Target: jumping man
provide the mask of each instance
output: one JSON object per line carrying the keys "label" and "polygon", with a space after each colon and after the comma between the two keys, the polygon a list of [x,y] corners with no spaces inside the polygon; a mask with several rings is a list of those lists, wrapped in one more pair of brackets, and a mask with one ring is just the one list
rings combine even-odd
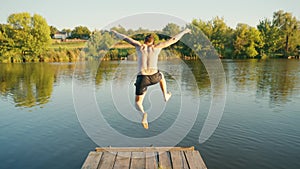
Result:
{"label": "jumping man", "polygon": [[143,101],[147,90],[147,86],[153,85],[159,82],[164,98],[166,102],[170,99],[171,93],[167,91],[167,87],[165,79],[163,73],[158,70],[157,61],[158,63],[158,56],[161,50],[162,49],[167,47],[177,42],[181,37],[187,33],[191,33],[189,29],[185,29],[185,30],[166,41],[154,45],[154,38],[152,34],[146,36],[143,44],[138,41],[133,39],[114,30],[111,31],[119,38],[124,40],[136,48],[138,65],[138,73],[135,85],[136,89],[135,93],[136,95],[135,99],[135,103],[137,110],[143,112],[142,124],[145,129],[148,129],[147,113],[144,110],[143,105]]}

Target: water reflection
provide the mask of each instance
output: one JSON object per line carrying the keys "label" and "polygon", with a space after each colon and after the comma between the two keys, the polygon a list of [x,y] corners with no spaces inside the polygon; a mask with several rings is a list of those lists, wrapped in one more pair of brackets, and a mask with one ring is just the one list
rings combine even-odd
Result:
{"label": "water reflection", "polygon": [[60,64],[38,63],[28,63],[26,64],[1,64],[0,71],[0,94],[5,97],[11,97],[8,99],[12,99],[16,107],[31,107],[48,103],[51,97],[53,90],[54,83],[57,83],[64,74],[65,76],[65,70],[71,70],[67,72],[67,77],[71,78],[72,72],[74,65],[70,64]]}
{"label": "water reflection", "polygon": [[[0,95],[4,98],[8,98],[14,102],[15,106],[22,107],[31,107],[45,104],[50,101],[54,85],[66,79],[76,78],[84,84],[87,79],[94,78],[96,87],[115,78],[119,80],[115,81],[122,83],[122,79],[130,77],[134,79],[134,76],[129,75],[119,70],[117,75],[115,73],[120,67],[120,62],[116,62],[103,61],[98,66],[99,62],[77,63],[77,71],[73,77],[73,72],[75,67],[75,63],[58,63],[60,64],[42,63],[12,64],[0,64]],[[259,99],[269,99],[270,104],[277,105],[284,104],[290,101],[291,96],[299,95],[300,87],[300,62],[296,60],[224,60],[223,64],[227,78],[229,90],[234,91],[240,91],[245,92]],[[160,67],[166,71],[166,77],[169,82],[171,90],[177,88],[177,84],[174,82],[174,78],[179,79],[181,84],[185,91],[190,91],[191,95],[197,90],[191,85],[193,79],[188,77],[191,71],[196,80],[197,85],[201,95],[210,95],[211,91],[211,85],[209,76],[203,64],[199,61],[192,60],[180,61],[172,60],[174,61],[160,61]],[[135,73],[136,63],[128,61],[127,64],[124,64],[131,73]],[[185,63],[191,70],[181,69],[179,66]]]}
{"label": "water reflection", "polygon": [[233,60],[235,61],[229,60],[223,62],[227,75],[229,79],[229,83],[233,83],[230,88],[234,91],[242,91],[249,92],[249,95],[253,91],[256,98],[261,99],[268,98],[270,103],[273,105],[279,105],[284,104],[290,101],[290,96],[299,95],[300,88],[299,86],[300,78],[299,74],[300,70],[299,66],[300,62],[296,60]]}

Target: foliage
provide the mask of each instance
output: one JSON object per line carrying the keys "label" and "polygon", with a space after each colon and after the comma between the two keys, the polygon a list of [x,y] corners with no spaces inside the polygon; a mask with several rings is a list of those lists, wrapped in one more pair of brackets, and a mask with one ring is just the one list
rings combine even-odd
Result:
{"label": "foliage", "polygon": [[50,26],[50,36],[53,37],[55,33],[57,33],[59,30],[55,27],[54,26]]}
{"label": "foliage", "polygon": [[106,31],[93,31],[91,35],[91,37],[88,41],[84,50],[86,54],[86,55],[90,56],[103,57],[103,51],[108,51],[111,46],[115,43],[115,41],[110,33]]}
{"label": "foliage", "polygon": [[180,31],[180,27],[177,25],[173,23],[168,23],[162,30],[162,34],[167,35],[171,37],[179,33]]}
{"label": "foliage", "polygon": [[112,27],[111,30],[114,30],[122,34],[131,34],[127,31],[126,30],[126,29],[120,25],[117,26],[119,27]]}
{"label": "foliage", "polygon": [[74,28],[71,33],[71,38],[84,39],[89,39],[90,37],[91,32],[90,31],[86,26],[78,26]]}
{"label": "foliage", "polygon": [[232,45],[233,43],[233,37],[234,31],[228,26],[226,24],[223,17],[222,18],[217,17],[212,20],[212,32],[210,40],[211,40],[212,44],[217,51],[221,57],[229,57],[232,55],[232,51],[234,50]]}
{"label": "foliage", "polygon": [[260,22],[258,26],[257,24],[257,28],[261,33],[262,39],[264,43],[264,44],[261,49],[262,53],[267,56],[275,56],[277,51],[278,53],[283,45],[283,39],[282,39],[280,30],[278,27],[274,26],[270,20],[266,19],[265,19],[261,21]]}
{"label": "foliage", "polygon": [[19,13],[13,14],[9,16],[6,25],[1,25],[0,41],[5,45],[1,45],[0,54],[1,60],[11,61],[22,61],[27,62],[35,59],[42,54],[45,50],[49,48],[51,42],[50,33],[50,29],[46,21],[41,15],[35,14],[31,17],[29,13],[23,12],[25,13]]}
{"label": "foliage", "polygon": [[284,51],[284,55],[287,56],[295,54],[291,51],[295,50],[292,48],[291,49],[292,45],[295,49],[296,45],[294,44],[297,43],[297,39],[293,38],[299,33],[300,26],[300,22],[290,13],[280,10],[276,12],[274,12],[273,16],[273,20],[274,26],[275,26],[280,29],[281,33],[282,39],[284,39],[284,44],[285,44],[283,49]]}
{"label": "foliage", "polygon": [[[195,57],[197,53],[201,57],[208,57],[213,56],[225,58],[243,58],[280,57],[299,56],[300,42],[300,21],[290,13],[281,10],[274,12],[272,19],[265,19],[260,21],[256,28],[240,22],[235,29],[228,27],[223,18],[216,17],[208,21],[204,21],[200,19],[195,19],[184,27],[191,29],[191,34],[185,36],[178,42],[165,49],[165,52],[161,52],[161,57],[169,57],[172,55],[177,55],[183,57]],[[85,44],[86,45],[80,57],[87,58],[118,59],[123,59],[127,57],[136,58],[134,48],[129,45],[124,41],[118,39],[107,30],[96,30],[91,32],[86,26],[78,26],[73,29],[63,29],[64,32],[71,33],[71,38],[75,38],[80,39],[75,44],[74,40],[61,42],[55,41],[50,47],[51,41],[50,36],[59,30],[53,26],[48,26],[46,20],[39,15],[35,14],[32,17],[29,13],[23,12],[10,15],[7,20],[7,24],[0,24],[0,62],[20,62],[43,61],[71,61],[79,59],[79,53]],[[160,31],[152,31],[142,28],[136,30],[126,29],[120,25],[111,29],[127,35],[143,43],[145,36],[152,32],[156,43],[167,40],[184,29],[174,23],[169,23]]]}
{"label": "foliage", "polygon": [[251,58],[256,57],[259,53],[258,54],[259,48],[260,48],[263,46],[263,42],[260,35],[260,32],[256,29],[245,24],[238,24],[234,36],[234,52],[235,56],[244,58],[251,57]]}
{"label": "foliage", "polygon": [[72,32],[72,31],[73,30],[69,29],[64,28],[63,30],[62,28],[62,32],[64,32],[68,33],[68,34]]}
{"label": "foliage", "polygon": [[[280,56],[292,56],[299,55],[299,52],[297,48],[300,44],[300,22],[290,13],[285,12],[281,11],[274,12],[273,20],[271,21],[267,19],[260,21],[256,28],[250,27],[247,25],[242,23],[238,24],[235,30],[228,27],[225,23],[223,18],[219,18],[217,17],[212,20],[206,22],[201,20],[194,19],[191,24],[201,30],[210,41],[221,57],[228,58],[249,58],[267,56],[277,57]],[[197,42],[191,38],[191,43],[195,43]],[[202,46],[198,46],[197,49],[206,48]],[[194,29],[194,34],[200,34],[196,33]]]}

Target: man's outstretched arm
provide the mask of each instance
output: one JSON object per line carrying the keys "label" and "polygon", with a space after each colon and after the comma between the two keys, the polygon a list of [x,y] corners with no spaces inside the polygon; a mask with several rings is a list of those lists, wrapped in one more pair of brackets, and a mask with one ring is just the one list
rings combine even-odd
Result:
{"label": "man's outstretched arm", "polygon": [[125,40],[125,41],[134,46],[141,46],[141,43],[140,42],[133,39],[123,34],[116,32],[118,31],[113,30],[112,31],[117,37],[117,38]]}
{"label": "man's outstretched arm", "polygon": [[180,33],[176,35],[170,39],[164,42],[159,43],[156,45],[154,46],[157,48],[165,48],[175,43],[180,40],[183,36],[184,35],[187,33],[190,33],[191,31],[190,29],[186,29]]}

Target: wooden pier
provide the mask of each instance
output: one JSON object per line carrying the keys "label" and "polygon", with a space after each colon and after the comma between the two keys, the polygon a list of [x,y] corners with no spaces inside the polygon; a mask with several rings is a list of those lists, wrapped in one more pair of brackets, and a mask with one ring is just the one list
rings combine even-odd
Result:
{"label": "wooden pier", "polygon": [[106,147],[104,148],[98,148],[97,147],[95,151],[91,151],[87,157],[81,169],[130,169],[207,169],[207,168],[199,152],[192,147]]}

